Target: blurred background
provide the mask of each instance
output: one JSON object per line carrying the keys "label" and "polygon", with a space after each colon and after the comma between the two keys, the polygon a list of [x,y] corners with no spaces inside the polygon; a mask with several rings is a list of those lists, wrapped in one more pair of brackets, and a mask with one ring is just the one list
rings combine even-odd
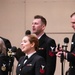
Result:
{"label": "blurred background", "polygon": [[[75,0],[0,0],[0,36],[4,37],[5,38],[9,39],[12,45],[13,46],[20,47],[21,40],[24,35],[25,35],[25,31],[28,30],[33,31],[31,30],[31,26],[33,19],[33,17],[36,15],[40,15],[44,16],[47,20],[47,26],[45,30],[45,31],[47,34],[49,36],[55,39],[57,45],[59,42],[61,46],[62,45],[64,44],[64,38],[67,37],[69,38],[68,51],[70,50],[71,40],[72,35],[74,32],[72,28],[71,29],[70,16],[74,11],[75,13]],[[57,58],[57,64],[56,68],[55,75],[61,75],[61,65],[60,60],[61,59]],[[15,72],[16,67],[17,63],[17,62],[16,58],[14,63],[15,63],[13,67],[13,75],[16,75]],[[65,72],[68,68],[68,64],[67,61],[65,61],[64,68]]]}

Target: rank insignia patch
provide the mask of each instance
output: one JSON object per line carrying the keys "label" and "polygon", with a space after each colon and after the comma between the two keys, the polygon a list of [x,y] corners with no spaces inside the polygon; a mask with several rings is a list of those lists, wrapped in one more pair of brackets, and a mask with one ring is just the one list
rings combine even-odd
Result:
{"label": "rank insignia patch", "polygon": [[54,56],[54,53],[50,51],[49,52],[49,56]]}
{"label": "rank insignia patch", "polygon": [[42,73],[45,73],[45,66],[41,65],[40,72],[40,73],[44,74]]}

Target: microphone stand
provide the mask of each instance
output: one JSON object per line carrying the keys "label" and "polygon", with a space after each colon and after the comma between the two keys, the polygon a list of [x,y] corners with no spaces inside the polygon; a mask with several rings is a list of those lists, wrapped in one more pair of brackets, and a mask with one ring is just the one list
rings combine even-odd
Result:
{"label": "microphone stand", "polygon": [[64,56],[63,52],[66,51],[67,51],[67,45],[62,45],[62,49],[61,60],[60,59],[61,63],[61,72],[62,70],[61,75],[64,75]]}
{"label": "microphone stand", "polygon": [[61,75],[64,75],[64,65],[63,67],[64,61],[64,57],[63,50],[64,46],[62,46],[62,52],[60,60],[61,64]]}

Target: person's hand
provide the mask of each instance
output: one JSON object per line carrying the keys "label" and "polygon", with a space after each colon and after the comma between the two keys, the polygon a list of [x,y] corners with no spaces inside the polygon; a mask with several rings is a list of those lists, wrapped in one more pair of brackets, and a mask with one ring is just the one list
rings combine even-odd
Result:
{"label": "person's hand", "polygon": [[56,55],[57,57],[61,57],[62,51],[58,51]]}
{"label": "person's hand", "polygon": [[58,51],[56,55],[57,57],[61,57],[62,54],[62,52],[65,59],[67,58],[67,52],[60,50],[62,51]]}

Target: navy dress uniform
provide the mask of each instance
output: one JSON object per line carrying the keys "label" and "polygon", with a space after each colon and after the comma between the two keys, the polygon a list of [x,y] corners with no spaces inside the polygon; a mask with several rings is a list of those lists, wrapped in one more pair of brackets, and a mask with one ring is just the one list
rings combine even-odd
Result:
{"label": "navy dress uniform", "polygon": [[[6,71],[10,73],[11,75],[13,65],[14,59],[14,57],[8,56],[8,53],[5,57],[5,61],[8,65],[8,67]],[[6,52],[10,51],[9,50],[9,47],[11,50],[12,46],[11,43],[8,39],[1,37],[0,38],[3,39],[4,42],[6,47]],[[4,74],[2,75],[8,75],[8,73]]]}
{"label": "navy dress uniform", "polygon": [[67,59],[70,63],[69,64],[70,67],[68,72],[69,74],[70,75],[75,75],[75,34],[74,32],[72,39],[71,47],[71,51],[67,54]]}
{"label": "navy dress uniform", "polygon": [[8,59],[7,58],[4,54],[0,54],[0,75],[8,75]]}
{"label": "navy dress uniform", "polygon": [[46,75],[54,75],[54,74],[56,67],[56,56],[54,52],[55,52],[56,45],[55,40],[49,37],[44,33],[39,40],[39,51],[38,49],[37,54],[41,56],[45,59],[46,63]]}
{"label": "navy dress uniform", "polygon": [[24,64],[24,57],[26,56],[22,56],[19,61],[16,69],[16,75],[45,75],[45,60],[40,56],[35,53],[29,58],[28,59]]}

